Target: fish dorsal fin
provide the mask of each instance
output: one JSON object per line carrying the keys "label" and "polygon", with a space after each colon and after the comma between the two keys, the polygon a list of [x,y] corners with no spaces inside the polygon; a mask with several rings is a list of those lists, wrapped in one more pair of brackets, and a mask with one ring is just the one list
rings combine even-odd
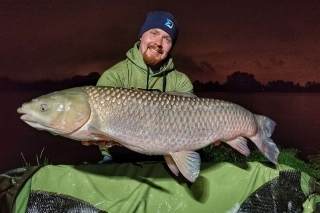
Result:
{"label": "fish dorsal fin", "polygon": [[[168,158],[170,157],[165,157],[165,159],[169,167],[173,173],[177,175],[177,170],[179,170],[185,178],[189,180],[190,182],[194,182],[198,176],[200,171],[200,167],[201,161],[200,156],[197,152],[191,151],[182,151],[178,152],[170,153],[172,157],[172,159]],[[173,163],[174,160],[175,166]]]}
{"label": "fish dorsal fin", "polygon": [[247,140],[243,137],[239,136],[241,137],[238,137],[232,140],[228,141],[225,142],[231,146],[231,147],[235,149],[242,154],[246,156],[248,156],[250,153],[250,151],[247,145]]}
{"label": "fish dorsal fin", "polygon": [[195,94],[191,93],[177,92],[165,92],[165,94],[179,96],[193,98],[197,98],[197,96]]}

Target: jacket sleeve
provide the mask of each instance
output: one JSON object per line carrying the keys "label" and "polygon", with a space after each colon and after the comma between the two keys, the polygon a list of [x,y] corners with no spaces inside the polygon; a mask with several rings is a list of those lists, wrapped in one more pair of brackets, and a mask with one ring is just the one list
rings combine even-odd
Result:
{"label": "jacket sleeve", "polygon": [[181,75],[178,75],[178,79],[176,85],[176,91],[180,92],[189,93],[193,93],[193,86],[189,78],[184,74],[180,72],[178,73]]}
{"label": "jacket sleeve", "polygon": [[123,87],[124,82],[122,73],[123,67],[126,64],[122,61],[105,71],[98,80],[96,85],[99,86],[104,86],[119,87]]}

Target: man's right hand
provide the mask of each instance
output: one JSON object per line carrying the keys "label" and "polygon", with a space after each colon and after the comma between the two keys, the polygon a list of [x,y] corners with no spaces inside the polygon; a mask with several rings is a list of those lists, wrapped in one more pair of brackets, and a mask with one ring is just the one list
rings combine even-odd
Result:
{"label": "man's right hand", "polygon": [[122,146],[118,143],[113,141],[100,140],[98,141],[84,141],[80,142],[83,144],[81,145],[87,146],[94,145],[98,145],[100,147],[107,147],[109,148],[115,145],[120,146]]}

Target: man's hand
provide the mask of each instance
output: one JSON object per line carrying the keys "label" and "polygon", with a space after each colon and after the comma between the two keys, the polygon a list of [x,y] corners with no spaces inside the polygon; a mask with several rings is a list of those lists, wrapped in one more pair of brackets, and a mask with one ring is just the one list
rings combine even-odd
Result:
{"label": "man's hand", "polygon": [[105,145],[109,142],[102,140],[100,141],[84,141],[80,142],[83,144],[81,145],[87,146],[94,145],[103,146],[107,146]]}
{"label": "man's hand", "polygon": [[216,141],[212,144],[215,146],[219,146],[221,143],[221,141],[217,140],[219,141]]}
{"label": "man's hand", "polygon": [[121,146],[119,143],[112,141],[101,140],[97,141],[84,141],[80,142],[83,144],[81,145],[87,146],[94,145],[98,145],[100,147],[109,147],[107,148],[114,146],[114,145]]}

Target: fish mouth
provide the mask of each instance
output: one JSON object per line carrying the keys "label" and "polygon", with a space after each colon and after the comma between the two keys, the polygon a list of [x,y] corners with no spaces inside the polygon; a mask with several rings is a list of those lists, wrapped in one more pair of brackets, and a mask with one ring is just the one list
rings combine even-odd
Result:
{"label": "fish mouth", "polygon": [[59,134],[62,135],[70,133],[68,132],[56,129],[53,127],[44,123],[39,120],[35,119],[33,115],[28,113],[28,110],[24,109],[23,106],[17,109],[17,112],[20,114],[22,114],[20,118],[22,120],[32,127],[33,127],[39,130],[46,130],[50,132],[55,135]]}
{"label": "fish mouth", "polygon": [[35,120],[31,118],[33,117],[31,116],[30,116],[26,110],[21,107],[20,106],[17,110],[18,113],[21,114],[22,114],[20,118],[21,120],[25,121],[29,121],[31,122]]}
{"label": "fish mouth", "polygon": [[27,112],[21,107],[20,106],[17,110],[18,113],[21,114],[25,114]]}
{"label": "fish mouth", "polygon": [[[18,113],[21,114],[22,114],[20,118],[22,120],[32,127],[37,128],[35,129],[42,130],[47,129],[47,126],[45,124],[41,124],[40,122],[35,119],[34,118],[32,115],[28,114],[28,111],[22,107],[19,107],[17,110]],[[50,132],[53,134],[61,134],[61,132],[53,131],[51,130]]]}
{"label": "fish mouth", "polygon": [[27,113],[25,110],[20,107],[17,109],[17,111],[20,115],[21,114],[23,115],[20,117],[23,121],[25,117],[26,117]]}

